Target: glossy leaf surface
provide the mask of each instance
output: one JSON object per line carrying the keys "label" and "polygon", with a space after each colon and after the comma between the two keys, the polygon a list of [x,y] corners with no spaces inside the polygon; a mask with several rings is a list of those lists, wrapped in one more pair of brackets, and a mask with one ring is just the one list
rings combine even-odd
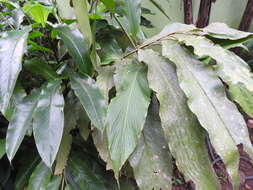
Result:
{"label": "glossy leaf surface", "polygon": [[26,42],[28,34],[31,28],[27,27],[22,30],[19,30],[5,33],[0,40],[0,110],[3,114],[4,115],[6,114],[6,110],[9,104],[19,73],[21,69],[22,58],[26,48]]}
{"label": "glossy leaf surface", "polygon": [[83,76],[79,75],[73,75],[71,79],[71,87],[74,91],[76,95],[79,99],[84,108],[92,123],[96,127],[100,130],[103,131],[105,127],[106,109],[106,103],[104,98],[102,94],[92,78],[86,75]]}
{"label": "glossy leaf surface", "polygon": [[42,89],[38,103],[34,115],[33,126],[33,130],[36,146],[40,155],[42,159],[48,167],[51,167],[56,157],[60,144],[62,137],[64,125],[64,115],[63,111],[64,107],[64,101],[63,96],[60,92],[60,87],[61,81],[55,81],[50,83]]}

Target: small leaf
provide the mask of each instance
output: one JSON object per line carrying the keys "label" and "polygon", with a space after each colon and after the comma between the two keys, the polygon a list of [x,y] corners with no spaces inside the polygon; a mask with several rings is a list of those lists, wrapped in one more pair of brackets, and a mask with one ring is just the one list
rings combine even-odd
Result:
{"label": "small leaf", "polygon": [[68,50],[70,55],[72,56],[76,63],[78,67],[82,73],[91,74],[92,70],[92,65],[88,56],[88,45],[87,43],[80,32],[76,29],[75,30],[71,30],[68,26],[60,26],[56,28],[57,31],[59,36],[60,36]]}
{"label": "small leaf", "polygon": [[0,159],[3,157],[6,151],[5,150],[5,139],[0,139]]}
{"label": "small leaf", "polygon": [[4,116],[5,114],[6,116],[6,110],[8,107],[18,76],[21,70],[22,58],[24,51],[25,53],[26,46],[26,42],[28,35],[28,34],[31,29],[30,27],[23,28],[25,29],[4,33],[4,34],[2,38],[0,38],[0,110]]}
{"label": "small leaf", "polygon": [[101,0],[108,10],[110,10],[113,14],[115,11],[115,6],[116,8],[115,0]]}
{"label": "small leaf", "polygon": [[36,74],[43,76],[46,80],[51,81],[49,80],[54,80],[58,78],[59,78],[58,74],[54,71],[52,67],[50,67],[47,63],[42,60],[38,58],[32,58],[34,59],[26,60],[23,66],[27,69]]}
{"label": "small leaf", "polygon": [[142,136],[140,141],[136,149],[130,158],[130,163],[133,168],[135,178],[137,183],[141,190],[154,189],[152,190],[168,189],[172,189],[172,182],[173,164],[172,157],[169,152],[168,146],[163,134],[162,130],[161,123],[159,116],[159,107],[158,102],[154,96],[154,100],[150,106],[148,114],[146,120]]}
{"label": "small leaf", "polygon": [[23,98],[15,107],[15,111],[13,116],[9,123],[6,139],[6,152],[9,159],[11,162],[14,157],[25,135],[31,124],[32,120],[33,114],[37,105],[39,95],[39,91],[36,91],[31,94]]}
{"label": "small leaf", "polygon": [[88,4],[87,0],[72,0],[73,5],[75,12],[79,25],[80,30],[86,39],[87,39],[88,43],[88,46],[89,48],[92,42],[92,34],[89,19],[89,12],[87,4]]}
{"label": "small leaf", "polygon": [[130,64],[123,67],[120,76],[121,78],[119,88],[118,88],[116,97],[112,99],[108,109],[108,113],[107,118],[109,124],[107,127],[107,132],[109,147],[110,155],[113,162],[114,172],[115,170],[116,176],[128,158],[134,150],[140,138],[142,130],[143,129],[148,108],[150,101],[150,92],[146,76],[146,67],[140,65],[134,64]]}
{"label": "small leaf", "polygon": [[90,119],[93,125],[101,131],[103,131],[105,127],[106,109],[106,103],[104,98],[102,94],[95,83],[93,79],[86,75],[82,76],[76,74],[72,76],[70,83],[71,83],[71,87],[74,91],[76,95],[79,99],[86,112]]}
{"label": "small leaf", "polygon": [[46,190],[47,188],[47,186],[50,181],[51,173],[50,168],[49,168],[42,162],[40,162],[40,163],[35,169],[30,178],[28,188],[27,186],[27,190]]}
{"label": "small leaf", "polygon": [[39,3],[35,3],[30,1],[28,2],[26,2],[23,7],[24,12],[30,15],[34,21],[40,24],[45,28],[46,22],[50,13],[52,13],[52,9],[51,7],[43,6],[43,5]]}
{"label": "small leaf", "polygon": [[157,53],[150,49],[145,51],[141,50],[139,52],[139,61],[142,61],[148,64],[148,78],[150,86],[156,94],[160,104],[159,114],[160,114],[163,130],[172,155],[176,159],[176,164],[179,169],[184,175],[186,180],[192,180],[196,186],[196,189],[215,190],[220,189],[216,176],[211,165],[206,147],[204,143],[205,132],[201,127],[197,119],[187,106],[187,100],[178,83],[178,80],[175,69],[167,59],[163,58]]}
{"label": "small leaf", "polygon": [[38,103],[34,115],[33,126],[33,130],[36,146],[41,157],[48,167],[51,167],[56,157],[60,144],[62,137],[64,125],[64,112],[63,114],[64,102],[63,96],[60,92],[60,87],[61,81],[53,81],[55,82],[48,83],[48,85],[42,89]]}
{"label": "small leaf", "polygon": [[175,41],[165,41],[163,44],[163,55],[167,57],[176,64],[181,87],[188,98],[188,104],[192,112],[196,114],[201,124],[208,132],[212,143],[215,149],[224,161],[224,162],[231,177],[235,190],[240,183],[238,174],[239,156],[236,145],[244,144],[244,149],[249,155],[253,156],[253,151],[246,124],[242,116],[234,104],[228,100],[222,83],[212,70],[212,69],[195,59],[187,52]]}

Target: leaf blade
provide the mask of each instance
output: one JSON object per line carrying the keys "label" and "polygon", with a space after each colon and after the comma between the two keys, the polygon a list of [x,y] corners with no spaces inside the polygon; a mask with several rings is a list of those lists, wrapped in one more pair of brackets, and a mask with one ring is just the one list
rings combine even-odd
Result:
{"label": "leaf blade", "polygon": [[60,144],[63,132],[64,124],[64,114],[63,110],[64,104],[64,100],[62,95],[60,92],[60,87],[61,81],[56,81],[49,83],[46,87],[42,89],[38,103],[34,115],[33,126],[33,130],[36,146],[40,155],[42,159],[48,167],[51,167],[56,157]]}
{"label": "leaf blade", "polygon": [[0,39],[0,78],[0,110],[5,116],[6,112],[6,111],[16,83],[16,81],[21,70],[22,58],[24,52],[26,48],[26,43],[28,35],[28,34],[31,29],[32,28],[28,27],[22,30],[7,32],[5,36],[4,37]]}
{"label": "leaf blade", "polygon": [[71,83],[71,87],[74,91],[76,95],[79,99],[91,121],[100,131],[103,131],[105,127],[106,109],[106,103],[104,98],[100,91],[95,83],[95,81],[87,75],[82,76],[80,75],[73,75],[70,82]]}
{"label": "leaf blade", "polygon": [[207,151],[204,143],[205,133],[198,122],[195,116],[192,114],[187,106],[187,101],[185,96],[178,83],[178,79],[176,75],[176,71],[169,61],[162,57],[156,52],[150,49],[146,50],[140,50],[138,54],[139,60],[148,64],[148,78],[150,86],[155,92],[160,103],[160,109],[159,109],[162,125],[166,140],[169,146],[171,153],[176,160],[176,164],[179,169],[185,176],[187,180],[192,180],[195,184],[197,189],[207,189],[214,190],[219,189],[219,185],[209,159]]}
{"label": "leaf blade", "polygon": [[[124,67],[122,71],[122,77],[119,88],[117,92],[117,96],[113,98],[108,108],[108,112],[107,119],[108,123],[107,130],[108,142],[110,154],[112,160],[115,173],[117,174],[130,155],[134,150],[137,144],[144,126],[145,118],[147,113],[148,107],[150,100],[150,92],[147,81],[146,75],[146,71],[145,67],[139,65],[133,64]],[[134,110],[138,109],[138,115]],[[123,151],[116,151],[119,149]]]}
{"label": "leaf blade", "polygon": [[[236,145],[244,144],[246,150],[250,150],[249,154],[253,152],[249,147],[250,144],[248,130],[245,122],[234,104],[227,99],[223,85],[212,70],[193,58],[177,43],[170,41],[163,42],[163,54],[171,60],[177,65],[178,73],[180,81],[180,85],[188,98],[188,105],[192,112],[196,114],[201,124],[208,132],[212,143],[217,152],[222,158],[232,179],[232,182],[235,188],[240,184],[240,180],[238,178],[238,171],[239,157]],[[202,109],[202,107],[208,107],[208,109]],[[221,133],[217,133],[217,131],[222,131]]]}

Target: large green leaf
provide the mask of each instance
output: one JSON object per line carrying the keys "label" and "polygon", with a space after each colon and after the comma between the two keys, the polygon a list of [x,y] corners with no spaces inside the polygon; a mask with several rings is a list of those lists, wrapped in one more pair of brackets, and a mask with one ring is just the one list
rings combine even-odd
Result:
{"label": "large green leaf", "polygon": [[32,58],[34,59],[26,60],[24,65],[26,69],[27,69],[36,74],[43,76],[46,80],[51,81],[49,80],[54,80],[58,78],[59,78],[58,74],[54,71],[52,67],[51,67],[44,61],[38,58]]}
{"label": "large green leaf", "polygon": [[28,34],[31,29],[32,28],[28,27],[21,30],[13,31],[5,33],[1,39],[0,40],[0,110],[4,116],[5,114],[6,116],[6,109],[8,108],[9,102],[11,98],[19,73],[21,70],[22,57],[25,50],[27,37],[28,37]]}
{"label": "large green leaf", "polygon": [[7,132],[6,141],[6,152],[9,159],[11,162],[14,157],[27,131],[31,125],[34,111],[37,105],[39,93],[40,92],[36,91],[31,94],[25,97],[19,102],[16,104],[15,109],[12,119],[10,120]]}
{"label": "large green leaf", "polygon": [[141,30],[140,24],[141,22],[141,0],[116,0],[116,2],[118,5],[119,9],[119,13],[123,15],[127,19],[127,23],[126,27],[131,36],[135,39],[138,38],[136,37],[142,38],[143,34]]}
{"label": "large green leaf", "polygon": [[[215,68],[219,77],[225,82],[229,85],[230,89],[231,97],[243,108],[245,112],[251,115],[251,110],[248,108],[253,106],[253,102],[249,99],[253,98],[249,96],[253,94],[253,75],[250,71],[249,65],[239,57],[232,52],[224,49],[218,45],[214,45],[213,42],[201,36],[189,35],[175,34],[177,35],[172,35],[187,45],[194,47],[194,53],[200,56],[209,56],[216,60],[217,64]],[[244,95],[247,94],[247,96]]]}
{"label": "large green leaf", "polygon": [[64,129],[63,136],[61,142],[61,144],[59,150],[57,154],[56,160],[56,164],[54,172],[55,175],[59,175],[62,174],[67,164],[67,162],[71,148],[72,142],[72,136],[70,133],[71,130],[75,128],[77,124],[78,114],[76,98],[74,96],[72,91],[71,94],[70,92],[65,100],[64,117]]}
{"label": "large green leaf", "polygon": [[6,151],[5,150],[5,139],[0,139],[0,159],[3,157]]}
{"label": "large green leaf", "polygon": [[176,41],[165,41],[163,44],[163,55],[167,57],[176,64],[181,87],[188,98],[188,104],[192,112],[196,114],[201,124],[208,132],[212,143],[217,152],[223,160],[232,179],[232,182],[236,188],[240,183],[238,173],[239,156],[236,145],[244,144],[244,149],[252,158],[253,151],[246,124],[242,116],[234,104],[228,100],[222,83],[210,67],[207,66],[192,57],[189,52],[186,52]]}
{"label": "large green leaf", "polygon": [[103,131],[105,127],[106,109],[106,103],[104,98],[102,94],[92,78],[86,75],[82,76],[76,74],[72,76],[70,83],[71,83],[71,87],[74,91],[76,95],[79,99],[84,108],[92,123],[92,124],[100,130]]}
{"label": "large green leaf", "polygon": [[159,107],[157,99],[154,97],[147,116],[146,121],[141,139],[136,149],[130,158],[130,163],[133,168],[134,173],[137,183],[141,190],[154,189],[154,190],[167,189],[172,189],[172,180],[173,166],[172,157],[169,152],[168,145],[165,139],[164,135],[162,131],[161,122],[159,115]]}
{"label": "large green leaf", "polygon": [[107,118],[108,122],[107,131],[109,147],[110,155],[113,162],[113,166],[116,174],[117,174],[130,155],[134,150],[139,140],[145,121],[150,100],[150,91],[147,80],[146,73],[146,67],[132,63],[123,67],[120,74],[121,79],[120,82],[116,97],[112,99],[108,109],[108,113]]}
{"label": "large green leaf", "polygon": [[88,46],[89,48],[92,42],[92,34],[89,19],[89,12],[87,4],[88,4],[87,0],[72,0],[73,5],[78,22],[80,30],[84,36],[87,39],[89,46]]}
{"label": "large green leaf", "polygon": [[47,25],[46,24],[47,19],[50,13],[52,13],[52,7],[43,6],[43,5],[37,2],[35,3],[31,1],[29,1],[25,3],[23,7],[24,12],[30,15],[34,21],[42,25],[43,26]]}
{"label": "large green leaf", "polygon": [[90,164],[85,160],[80,160],[80,158],[75,157],[77,158],[72,158],[69,160],[67,174],[67,179],[69,183],[70,187],[71,187],[76,190],[107,190],[107,189],[100,179],[99,179],[91,168]]}
{"label": "large green leaf", "polygon": [[151,50],[141,50],[139,53],[139,60],[148,64],[148,78],[150,86],[157,94],[157,97],[160,103],[160,114],[162,125],[165,135],[168,144],[171,152],[176,161],[177,166],[184,175],[187,180],[192,180],[195,184],[197,189],[215,190],[220,188],[219,186],[213,170],[209,160],[206,147],[204,143],[205,133],[198,122],[196,117],[192,114],[187,106],[187,100],[183,92],[180,88],[176,74],[175,68],[171,65],[169,61],[162,57],[157,53]]}
{"label": "large green leaf", "polygon": [[40,155],[42,159],[46,164],[47,166],[51,167],[56,157],[60,144],[62,137],[64,125],[64,112],[63,114],[64,102],[63,96],[60,92],[60,87],[61,81],[56,81],[49,83],[46,87],[42,89],[37,106],[34,114],[33,127],[34,136],[37,148]]}
{"label": "large green leaf", "polygon": [[59,35],[63,41],[68,50],[70,55],[72,56],[76,63],[78,67],[82,73],[91,74],[92,66],[92,65],[88,56],[88,44],[85,39],[79,31],[79,30],[76,29],[72,30],[67,26],[58,26],[56,29]]}
{"label": "large green leaf", "polygon": [[47,188],[47,186],[50,181],[51,173],[50,168],[48,168],[43,162],[39,162],[41,163],[36,167],[29,180],[29,186],[28,184],[27,190],[46,190]]}

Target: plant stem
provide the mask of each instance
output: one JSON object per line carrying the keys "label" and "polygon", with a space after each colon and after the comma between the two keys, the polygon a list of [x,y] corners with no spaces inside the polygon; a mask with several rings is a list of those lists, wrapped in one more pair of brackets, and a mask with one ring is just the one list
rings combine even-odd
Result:
{"label": "plant stem", "polygon": [[193,24],[193,13],[192,0],[183,0],[184,2],[184,20],[185,24]]}
{"label": "plant stem", "polygon": [[120,26],[127,37],[129,41],[135,49],[137,48],[136,45],[133,40],[123,26],[120,21],[115,14],[112,14],[114,18],[119,25]]}
{"label": "plant stem", "polygon": [[211,10],[212,3],[216,2],[216,0],[201,0],[199,10],[198,16],[197,23],[196,22],[197,27],[202,28],[206,27],[209,23]]}
{"label": "plant stem", "polygon": [[240,23],[239,30],[246,31],[248,31],[250,27],[251,22],[253,17],[253,0],[248,0],[248,2],[245,10],[241,21]]}

